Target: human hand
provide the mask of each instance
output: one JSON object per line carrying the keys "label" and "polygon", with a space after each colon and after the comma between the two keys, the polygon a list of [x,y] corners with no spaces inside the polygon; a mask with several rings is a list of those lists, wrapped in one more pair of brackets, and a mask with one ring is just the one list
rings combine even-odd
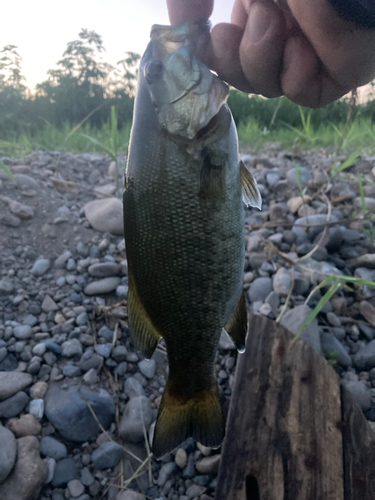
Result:
{"label": "human hand", "polygon": [[[275,97],[285,95],[291,100],[301,105],[312,107],[322,106],[339,98],[352,89],[367,83],[375,77],[375,28],[367,29],[339,16],[327,0],[235,0],[231,23],[222,23],[215,26],[211,34],[211,43],[204,56],[204,62],[221,76],[220,77],[235,87],[246,92],[261,94],[266,97]],[[185,21],[190,22],[209,18],[213,9],[214,0],[167,0],[171,24],[179,24]],[[354,3],[347,0],[329,0],[336,4]]]}

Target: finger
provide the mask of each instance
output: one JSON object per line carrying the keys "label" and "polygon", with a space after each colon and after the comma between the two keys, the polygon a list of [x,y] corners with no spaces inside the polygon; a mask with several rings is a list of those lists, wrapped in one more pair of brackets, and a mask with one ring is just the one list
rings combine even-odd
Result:
{"label": "finger", "polygon": [[178,25],[184,22],[196,22],[202,20],[206,20],[212,15],[214,0],[167,0],[167,4],[171,25]]}
{"label": "finger", "polygon": [[240,46],[239,52],[241,65],[245,76],[256,93],[260,93],[267,97],[275,97],[282,94],[281,82],[280,78],[283,60],[283,54],[286,37],[286,29],[284,16],[281,10],[276,6],[272,0],[263,0],[252,3],[250,7],[248,20]]}
{"label": "finger", "polygon": [[281,78],[282,89],[285,95],[291,100],[296,103],[304,106],[313,108],[323,106],[346,94],[350,89],[341,86],[331,77],[328,74],[315,52],[309,41],[302,35],[289,38],[285,46],[283,71]]}
{"label": "finger", "polygon": [[233,7],[231,17],[231,22],[239,26],[244,30],[245,29],[248,18],[248,14],[246,11],[242,0],[236,0]]}
{"label": "finger", "polygon": [[212,69],[217,72],[220,77],[228,83],[238,89],[248,93],[253,92],[253,88],[251,84],[246,78],[241,66],[239,51],[241,41],[243,34],[243,30],[234,24],[222,23],[215,26],[211,33],[211,44],[206,53],[206,57],[203,61]]}

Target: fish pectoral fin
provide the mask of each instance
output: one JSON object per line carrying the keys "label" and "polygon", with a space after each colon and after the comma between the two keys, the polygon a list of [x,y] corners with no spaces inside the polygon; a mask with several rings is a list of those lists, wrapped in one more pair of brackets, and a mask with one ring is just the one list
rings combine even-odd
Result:
{"label": "fish pectoral fin", "polygon": [[226,331],[232,339],[236,347],[239,352],[243,352],[245,349],[245,345],[248,327],[246,301],[243,289],[241,295],[241,296],[226,325],[225,326]]}
{"label": "fish pectoral fin", "polygon": [[222,202],[225,198],[226,189],[225,184],[225,170],[223,166],[214,164],[211,160],[211,158],[207,148],[204,148],[202,152],[202,162],[200,170],[199,188],[199,197],[202,199],[215,204]]}
{"label": "fish pectoral fin", "polygon": [[257,207],[255,208],[261,209],[262,203],[262,199],[256,181],[251,173],[247,168],[241,160],[240,162],[240,174],[242,193],[243,202],[248,206]]}
{"label": "fish pectoral fin", "polygon": [[149,316],[144,308],[138,295],[136,287],[129,274],[129,283],[128,302],[127,306],[128,312],[129,325],[135,348],[140,351],[147,359],[151,358],[162,335],[158,331],[153,324]]}
{"label": "fish pectoral fin", "polygon": [[156,459],[160,459],[162,456],[171,451],[188,438],[191,437],[205,446],[215,448],[221,446],[225,431],[225,425],[220,402],[218,386],[216,382],[208,389],[204,390],[191,399],[184,397],[179,397],[172,394],[170,381],[168,381],[164,392],[162,398],[156,423],[153,441],[153,454]]}

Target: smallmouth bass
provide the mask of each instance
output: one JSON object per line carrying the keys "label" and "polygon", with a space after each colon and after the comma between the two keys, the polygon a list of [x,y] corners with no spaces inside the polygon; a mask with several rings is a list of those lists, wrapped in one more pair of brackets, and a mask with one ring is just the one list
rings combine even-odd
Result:
{"label": "smallmouth bass", "polygon": [[197,57],[201,46],[209,40],[209,23],[175,26],[152,26],[151,40],[141,60],[124,189],[124,224],[129,283],[128,310],[129,324],[135,347],[150,359],[161,337],[166,341],[169,366],[169,375],[158,413],[153,442],[153,454],[157,459],[191,436],[205,446],[219,447],[224,435],[224,424],[214,366],[215,357],[222,328],[226,328],[240,351],[244,349],[247,330],[246,303],[242,288],[245,250],[243,197],[246,203],[260,208],[261,198],[254,179],[239,159],[237,134],[232,116],[226,102],[229,92],[228,86],[207,68]]}

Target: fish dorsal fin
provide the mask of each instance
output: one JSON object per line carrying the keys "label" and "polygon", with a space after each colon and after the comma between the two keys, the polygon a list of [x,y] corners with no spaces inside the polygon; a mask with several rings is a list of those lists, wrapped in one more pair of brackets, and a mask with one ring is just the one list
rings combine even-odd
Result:
{"label": "fish dorsal fin", "polygon": [[244,203],[248,206],[256,207],[261,210],[262,203],[262,199],[256,181],[251,173],[242,161],[240,161],[240,177],[241,181],[242,195]]}
{"label": "fish dorsal fin", "polygon": [[226,325],[225,326],[226,331],[232,339],[236,347],[239,352],[243,352],[245,349],[245,344],[248,327],[247,316],[246,301],[244,291],[242,291],[241,296]]}
{"label": "fish dorsal fin", "polygon": [[140,351],[147,359],[151,358],[162,335],[158,331],[153,324],[142,303],[139,297],[134,281],[129,272],[129,283],[128,302],[127,306],[128,312],[129,325],[134,345],[136,349]]}

